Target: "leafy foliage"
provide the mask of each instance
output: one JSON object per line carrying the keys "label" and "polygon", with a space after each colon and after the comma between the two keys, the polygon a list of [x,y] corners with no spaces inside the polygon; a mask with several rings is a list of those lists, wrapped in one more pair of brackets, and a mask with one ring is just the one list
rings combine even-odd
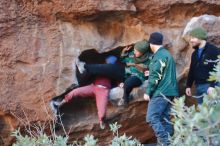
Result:
{"label": "leafy foliage", "polygon": [[[174,128],[175,133],[171,139],[172,143],[173,146],[180,146],[178,145],[190,146],[194,145],[199,146],[219,146],[220,144],[220,87],[215,87],[215,92],[209,95],[204,95],[203,102],[203,104],[196,106],[187,107],[184,102],[186,97],[182,97],[174,101],[172,111],[173,118]],[[219,61],[216,67],[215,66],[215,71],[210,73],[211,77],[210,75],[209,81],[216,81],[220,82],[220,63]]]}
{"label": "leafy foliage", "polygon": [[[43,132],[36,136],[26,136],[28,135],[22,136],[21,134],[19,129],[15,131],[11,134],[16,138],[16,143],[13,144],[13,146],[83,146],[97,146],[97,144],[98,140],[93,137],[95,136],[91,135],[86,135],[84,138],[84,143],[82,144],[76,141],[69,145],[67,143],[68,139],[68,135],[67,137],[59,136],[56,135],[52,138],[50,138],[45,134]],[[127,137],[125,134],[121,136],[119,136],[118,131],[121,126],[122,125],[118,125],[117,122],[113,124],[108,125],[110,126],[110,130],[112,131],[114,136],[110,146],[140,146],[141,144],[136,139],[132,139],[132,137]]]}
{"label": "leafy foliage", "polygon": [[133,139],[132,140],[132,136],[128,137],[125,135],[127,134],[125,134],[121,136],[120,135],[119,137],[118,130],[121,126],[122,125],[118,125],[117,122],[113,124],[110,124],[110,129],[113,133],[114,137],[111,144],[109,145],[112,146],[141,146],[140,142],[137,141],[139,140]]}

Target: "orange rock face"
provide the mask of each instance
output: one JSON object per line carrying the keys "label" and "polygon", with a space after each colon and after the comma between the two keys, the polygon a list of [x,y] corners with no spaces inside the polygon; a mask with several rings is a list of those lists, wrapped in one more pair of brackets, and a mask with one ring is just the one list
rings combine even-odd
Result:
{"label": "orange rock face", "polygon": [[[48,103],[52,97],[61,93],[72,83],[76,81],[74,61],[81,52],[87,49],[95,48],[100,52],[108,51],[116,47],[131,44],[143,39],[147,39],[150,33],[154,31],[159,31],[163,33],[165,37],[165,44],[168,48],[176,60],[178,76],[182,88],[183,86],[192,50],[186,41],[188,31],[197,26],[202,26],[209,30],[209,40],[217,45],[220,45],[219,19],[220,11],[220,0],[202,0],[198,1],[190,0],[169,0],[165,1],[153,0],[113,0],[109,1],[103,0],[76,0],[72,1],[62,0],[17,0],[13,1],[1,0],[0,3],[0,97],[0,145],[10,145],[13,141],[9,134],[19,126],[24,126],[28,122],[33,123],[39,121],[47,121],[51,120],[51,113],[48,107]],[[70,141],[82,138],[87,133],[94,134],[103,145],[111,138],[111,134],[108,129],[103,131],[99,129],[95,105],[94,101],[88,100],[83,100],[83,104],[72,104],[76,106],[67,106],[65,124],[68,130],[71,126],[70,135]],[[121,132],[135,137],[142,142],[146,142],[153,138],[153,132],[145,122],[146,107],[147,103],[143,101],[136,101],[123,110],[115,108],[109,105],[108,115],[123,125]]]}

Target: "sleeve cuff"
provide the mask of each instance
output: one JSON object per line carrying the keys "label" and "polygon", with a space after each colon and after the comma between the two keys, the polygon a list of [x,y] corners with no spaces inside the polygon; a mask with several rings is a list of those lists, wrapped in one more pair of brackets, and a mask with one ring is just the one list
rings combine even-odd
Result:
{"label": "sleeve cuff", "polygon": [[186,86],[187,88],[191,88],[193,86],[188,84]]}

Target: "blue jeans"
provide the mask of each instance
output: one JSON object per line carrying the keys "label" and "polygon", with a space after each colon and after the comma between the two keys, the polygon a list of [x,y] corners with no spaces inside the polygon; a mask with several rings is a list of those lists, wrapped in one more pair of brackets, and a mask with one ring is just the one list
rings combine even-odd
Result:
{"label": "blue jeans", "polygon": [[203,102],[203,96],[202,95],[206,93],[207,93],[208,88],[210,87],[210,83],[206,83],[204,84],[196,84],[196,98],[194,99],[196,99],[198,104],[202,104]]}
{"label": "blue jeans", "polygon": [[[171,103],[168,102],[164,97],[160,96],[155,96],[157,97],[152,97],[149,102],[147,112],[146,120],[150,125],[153,129],[158,140],[163,146],[167,146],[169,145],[169,141],[168,137],[173,134],[173,127],[171,123],[170,124],[170,119]],[[171,97],[166,97],[169,99],[171,99]]]}
{"label": "blue jeans", "polygon": [[[196,84],[196,99],[198,104],[202,104],[203,102],[203,96],[202,95],[206,93],[207,93],[207,91],[211,84],[209,83],[205,83],[203,84]],[[220,82],[219,81],[216,85],[216,86],[220,86]]]}

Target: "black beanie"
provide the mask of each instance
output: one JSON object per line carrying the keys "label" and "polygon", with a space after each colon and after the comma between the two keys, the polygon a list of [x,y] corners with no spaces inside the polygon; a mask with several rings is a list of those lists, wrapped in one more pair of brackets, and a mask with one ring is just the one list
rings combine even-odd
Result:
{"label": "black beanie", "polygon": [[163,35],[162,34],[158,32],[153,32],[155,33],[151,33],[149,40],[150,45],[151,44],[158,45],[162,45],[163,41]]}

